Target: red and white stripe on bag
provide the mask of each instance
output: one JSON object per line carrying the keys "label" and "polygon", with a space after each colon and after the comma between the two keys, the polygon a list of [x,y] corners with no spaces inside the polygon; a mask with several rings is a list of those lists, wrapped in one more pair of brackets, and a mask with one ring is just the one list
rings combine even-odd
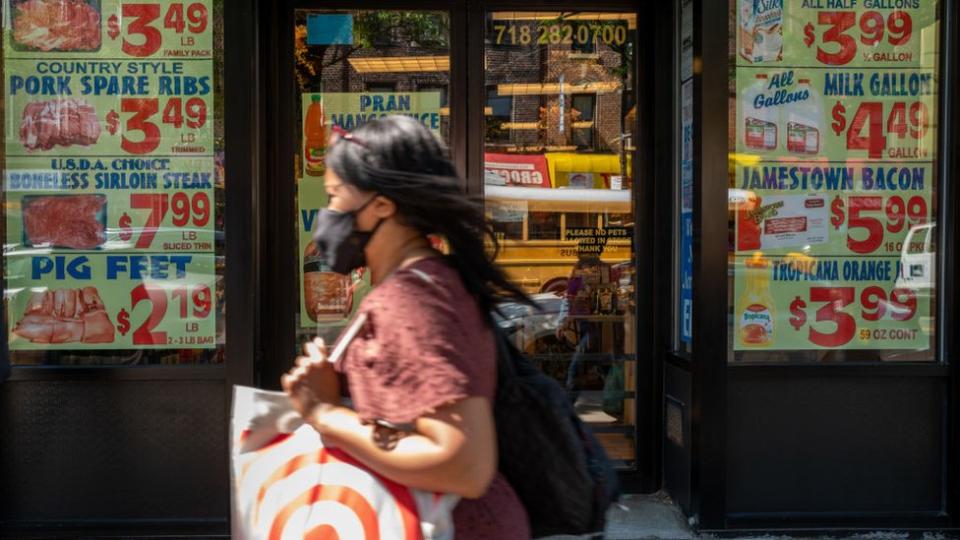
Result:
{"label": "red and white stripe on bag", "polygon": [[[286,394],[237,385],[234,387],[232,421],[233,448],[231,454],[233,485],[233,538],[243,540],[337,540],[453,540],[452,512],[459,499],[456,495],[432,493],[409,488],[378,475],[342,451],[325,447],[318,433],[293,410]],[[331,352],[330,361],[338,359],[365,321],[361,314],[344,332]]]}
{"label": "red and white stripe on bag", "polygon": [[[271,540],[303,539],[316,540],[350,539],[379,540],[384,539],[421,540],[425,538],[419,508],[426,507],[449,514],[452,505],[445,503],[443,495],[418,492],[379,476],[340,450],[323,447],[315,430],[305,424],[291,434],[280,434],[272,441],[255,451],[235,456],[236,489],[234,502],[247,537]],[[240,437],[241,445],[250,434],[244,431]]]}

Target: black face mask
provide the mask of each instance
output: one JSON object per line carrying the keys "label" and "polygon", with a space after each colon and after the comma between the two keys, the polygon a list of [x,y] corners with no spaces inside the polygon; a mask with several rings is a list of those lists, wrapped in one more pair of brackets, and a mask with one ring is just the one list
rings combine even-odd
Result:
{"label": "black face mask", "polygon": [[313,240],[327,264],[333,272],[346,275],[355,269],[366,266],[364,249],[382,223],[382,218],[371,231],[356,231],[356,216],[375,199],[376,195],[354,211],[342,212],[325,208],[321,209],[317,217],[317,223],[313,236]]}

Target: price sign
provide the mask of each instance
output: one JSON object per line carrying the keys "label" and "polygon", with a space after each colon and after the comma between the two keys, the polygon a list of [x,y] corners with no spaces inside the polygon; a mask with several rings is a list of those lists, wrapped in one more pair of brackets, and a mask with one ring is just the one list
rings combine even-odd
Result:
{"label": "price sign", "polygon": [[[149,312],[141,324],[135,328],[131,325],[129,311],[125,308],[120,309],[116,317],[116,326],[119,333],[124,336],[132,330],[132,344],[138,346],[163,345],[204,345],[212,343],[212,336],[198,335],[201,323],[210,317],[213,309],[214,299],[210,287],[205,284],[189,284],[170,288],[161,284],[140,284],[130,291],[130,310],[134,311],[142,304],[149,305]],[[164,330],[159,330],[168,317],[184,324],[182,334],[175,336]],[[169,315],[167,307],[171,307]]]}
{"label": "price sign", "polygon": [[127,153],[141,155],[153,153],[161,146],[161,126],[169,127],[179,132],[179,141],[185,144],[197,142],[196,131],[206,127],[208,106],[204,98],[196,97],[187,99],[175,97],[163,101],[161,113],[161,100],[157,98],[122,98],[120,104],[122,112],[127,114],[124,129],[120,130],[121,118],[116,110],[112,110],[104,117],[107,129],[111,135],[120,134],[121,138],[120,146]]}
{"label": "price sign", "polygon": [[8,204],[4,243],[16,263],[8,268],[10,337],[11,349],[106,349],[215,347],[216,326],[217,176],[215,139],[214,36],[219,15],[210,0],[74,1],[68,9],[48,9],[51,2],[12,2],[5,14],[4,47],[5,108],[12,123],[5,141],[4,197]]}
{"label": "price sign", "polygon": [[[875,254],[879,252],[886,254],[896,254],[904,251],[903,239],[908,231],[916,227],[928,223],[930,218],[927,199],[919,194],[908,198],[898,195],[884,197],[877,195],[855,195],[844,198],[836,195],[831,204],[831,223],[834,229],[840,231],[846,229],[846,245],[850,252],[862,255]],[[907,245],[908,251],[923,250],[922,246],[912,249]]]}
{"label": "price sign", "polygon": [[738,69],[737,152],[763,157],[802,160],[825,159],[838,162],[859,159],[921,162],[932,161],[936,152],[935,121],[937,116],[936,83],[933,71],[921,70],[902,72],[894,70],[818,70],[802,68],[770,68],[762,70]]}
{"label": "price sign", "polygon": [[107,18],[107,36],[113,43],[119,43],[122,52],[130,57],[143,58],[150,57],[169,51],[175,52],[174,56],[201,57],[211,55],[208,29],[211,17],[209,2],[173,3],[121,3],[119,14],[115,13]]}
{"label": "price sign", "polygon": [[865,51],[863,58],[864,62],[905,61],[910,59],[911,53],[902,51],[903,48],[909,48],[913,37],[913,19],[908,11],[894,11],[887,14],[872,10],[859,13],[855,11],[817,11],[816,24],[809,22],[805,25],[802,36],[803,42],[808,48],[815,48],[817,61],[824,65],[841,66],[849,64],[856,59],[861,48]]}
{"label": "price sign", "polygon": [[939,39],[939,2],[835,2],[816,0],[792,2],[738,1],[736,91],[735,190],[731,190],[731,203],[735,208],[735,350],[854,349],[929,349],[931,345],[931,302],[936,256],[934,224],[936,211]]}
{"label": "price sign", "polygon": [[[861,320],[868,321],[910,321],[917,313],[917,301],[916,292],[906,288],[893,290],[888,293],[881,287],[873,285],[859,290],[855,287],[810,287],[808,296],[811,306],[811,314],[808,320],[808,303],[799,295],[791,302],[789,323],[795,331],[807,330],[807,337],[811,343],[823,347],[841,347],[849,343],[857,334],[858,318],[849,311],[847,306],[852,306]],[[912,329],[903,336],[913,339],[918,330]],[[894,329],[901,330],[900,325],[894,325]],[[891,329],[878,329],[873,331],[887,331]]]}
{"label": "price sign", "polygon": [[214,255],[180,254],[135,254],[112,253],[103,255],[91,254],[51,255],[17,255],[8,259],[9,274],[26,286],[22,292],[12,296],[10,303],[10,348],[14,350],[67,349],[212,348],[216,346],[216,319],[221,308],[216,292],[216,271]]}
{"label": "price sign", "polygon": [[[165,253],[214,253],[216,218],[214,160],[208,157],[150,158],[93,158],[44,159],[38,158],[12,158],[8,160],[7,201],[17,201],[16,207],[9,211],[6,238],[7,245],[28,244],[37,247],[53,246],[104,253],[122,251]],[[40,167],[55,167],[57,175],[32,173]],[[51,229],[58,221],[66,224]]]}
{"label": "price sign", "polygon": [[[177,240],[187,242],[188,251],[200,251],[201,244],[208,243],[212,235],[211,219],[213,210],[209,194],[205,191],[190,192],[180,191],[179,192],[150,194],[140,193],[130,194],[129,212],[124,212],[117,220],[118,237],[124,241],[134,241],[134,247],[138,249],[150,249],[155,247],[158,231],[165,231]],[[131,212],[140,217],[135,225]],[[135,209],[142,212],[132,212]]]}
{"label": "price sign", "polygon": [[[7,101],[16,112],[16,136],[7,140],[7,157],[94,157],[98,155],[160,156],[179,156],[212,155],[214,142],[213,103],[213,84],[211,76],[192,70],[189,74],[70,78],[68,88],[76,97],[35,97],[20,90]],[[77,117],[77,125],[54,120],[66,116]],[[197,63],[183,64],[194,69]]]}
{"label": "price sign", "polygon": [[869,158],[876,159],[883,157],[889,140],[896,139],[904,150],[891,157],[923,157],[917,142],[923,140],[930,127],[930,112],[926,103],[919,101],[908,102],[902,101],[887,103],[876,101],[860,102],[849,123],[847,119],[847,109],[839,100],[833,107],[831,128],[836,135],[845,137],[846,150],[866,151]]}
{"label": "price sign", "polygon": [[914,286],[910,279],[911,270],[901,258],[805,257],[762,257],[758,267],[756,257],[738,258],[735,284],[738,296],[735,309],[737,350],[876,348],[911,349],[927,347],[931,330],[930,308],[932,291]]}
{"label": "price sign", "polygon": [[754,2],[747,0],[737,0],[739,32],[737,38],[738,66],[758,65],[817,68],[932,68],[936,66],[937,32],[931,31],[938,23],[939,1],[889,3],[875,2],[831,2],[823,0],[788,2]]}

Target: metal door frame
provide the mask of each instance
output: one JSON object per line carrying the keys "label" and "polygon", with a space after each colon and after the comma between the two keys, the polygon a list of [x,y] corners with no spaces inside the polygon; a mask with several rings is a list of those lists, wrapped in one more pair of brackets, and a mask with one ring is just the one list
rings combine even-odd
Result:
{"label": "metal door frame", "polygon": [[[374,0],[284,0],[275,4],[261,4],[260,19],[269,33],[260,49],[260,62],[263,67],[261,95],[276,97],[262,102],[265,133],[278,134],[261,141],[264,160],[258,198],[264,218],[259,227],[259,237],[266,239],[260,246],[261,275],[259,289],[266,298],[262,302],[260,363],[257,368],[257,385],[277,389],[280,376],[296,355],[293,309],[300,300],[290,282],[289,265],[295,249],[284,215],[295,215],[293,183],[269,180],[294,178],[292,156],[295,151],[293,115],[288,106],[297,97],[292,79],[293,61],[285,52],[293,49],[292,35],[284,30],[292,27],[294,9],[380,9],[383,4]],[[638,471],[622,476],[625,487],[632,491],[654,491],[660,487],[659,443],[660,409],[659,361],[662,345],[657,338],[660,323],[655,315],[655,291],[664,274],[655,265],[654,243],[669,239],[669,231],[656,226],[652,160],[653,130],[652,73],[653,43],[641,37],[653,34],[654,20],[641,12],[641,2],[634,0],[602,0],[598,2],[552,0],[536,3],[536,10],[628,11],[637,13],[639,36],[634,64],[638,110],[636,148],[633,160],[637,181],[634,193],[636,253],[637,271],[637,308],[637,342],[648,346],[638,350],[636,431]],[[451,64],[449,101],[451,114],[450,144],[452,156],[470,194],[483,196],[483,129],[484,81],[483,62],[483,11],[491,9],[531,10],[530,3],[519,0],[482,1],[408,0],[390,5],[390,9],[447,10],[451,16]]]}

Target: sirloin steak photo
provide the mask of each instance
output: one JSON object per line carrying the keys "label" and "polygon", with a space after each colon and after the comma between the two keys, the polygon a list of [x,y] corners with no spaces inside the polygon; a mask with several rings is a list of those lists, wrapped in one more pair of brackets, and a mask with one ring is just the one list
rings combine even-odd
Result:
{"label": "sirloin steak photo", "polygon": [[23,227],[25,244],[34,247],[54,247],[76,249],[94,249],[102,245],[106,240],[105,227],[101,217],[106,214],[106,197],[102,195],[53,195],[49,196],[25,196],[22,203]]}

